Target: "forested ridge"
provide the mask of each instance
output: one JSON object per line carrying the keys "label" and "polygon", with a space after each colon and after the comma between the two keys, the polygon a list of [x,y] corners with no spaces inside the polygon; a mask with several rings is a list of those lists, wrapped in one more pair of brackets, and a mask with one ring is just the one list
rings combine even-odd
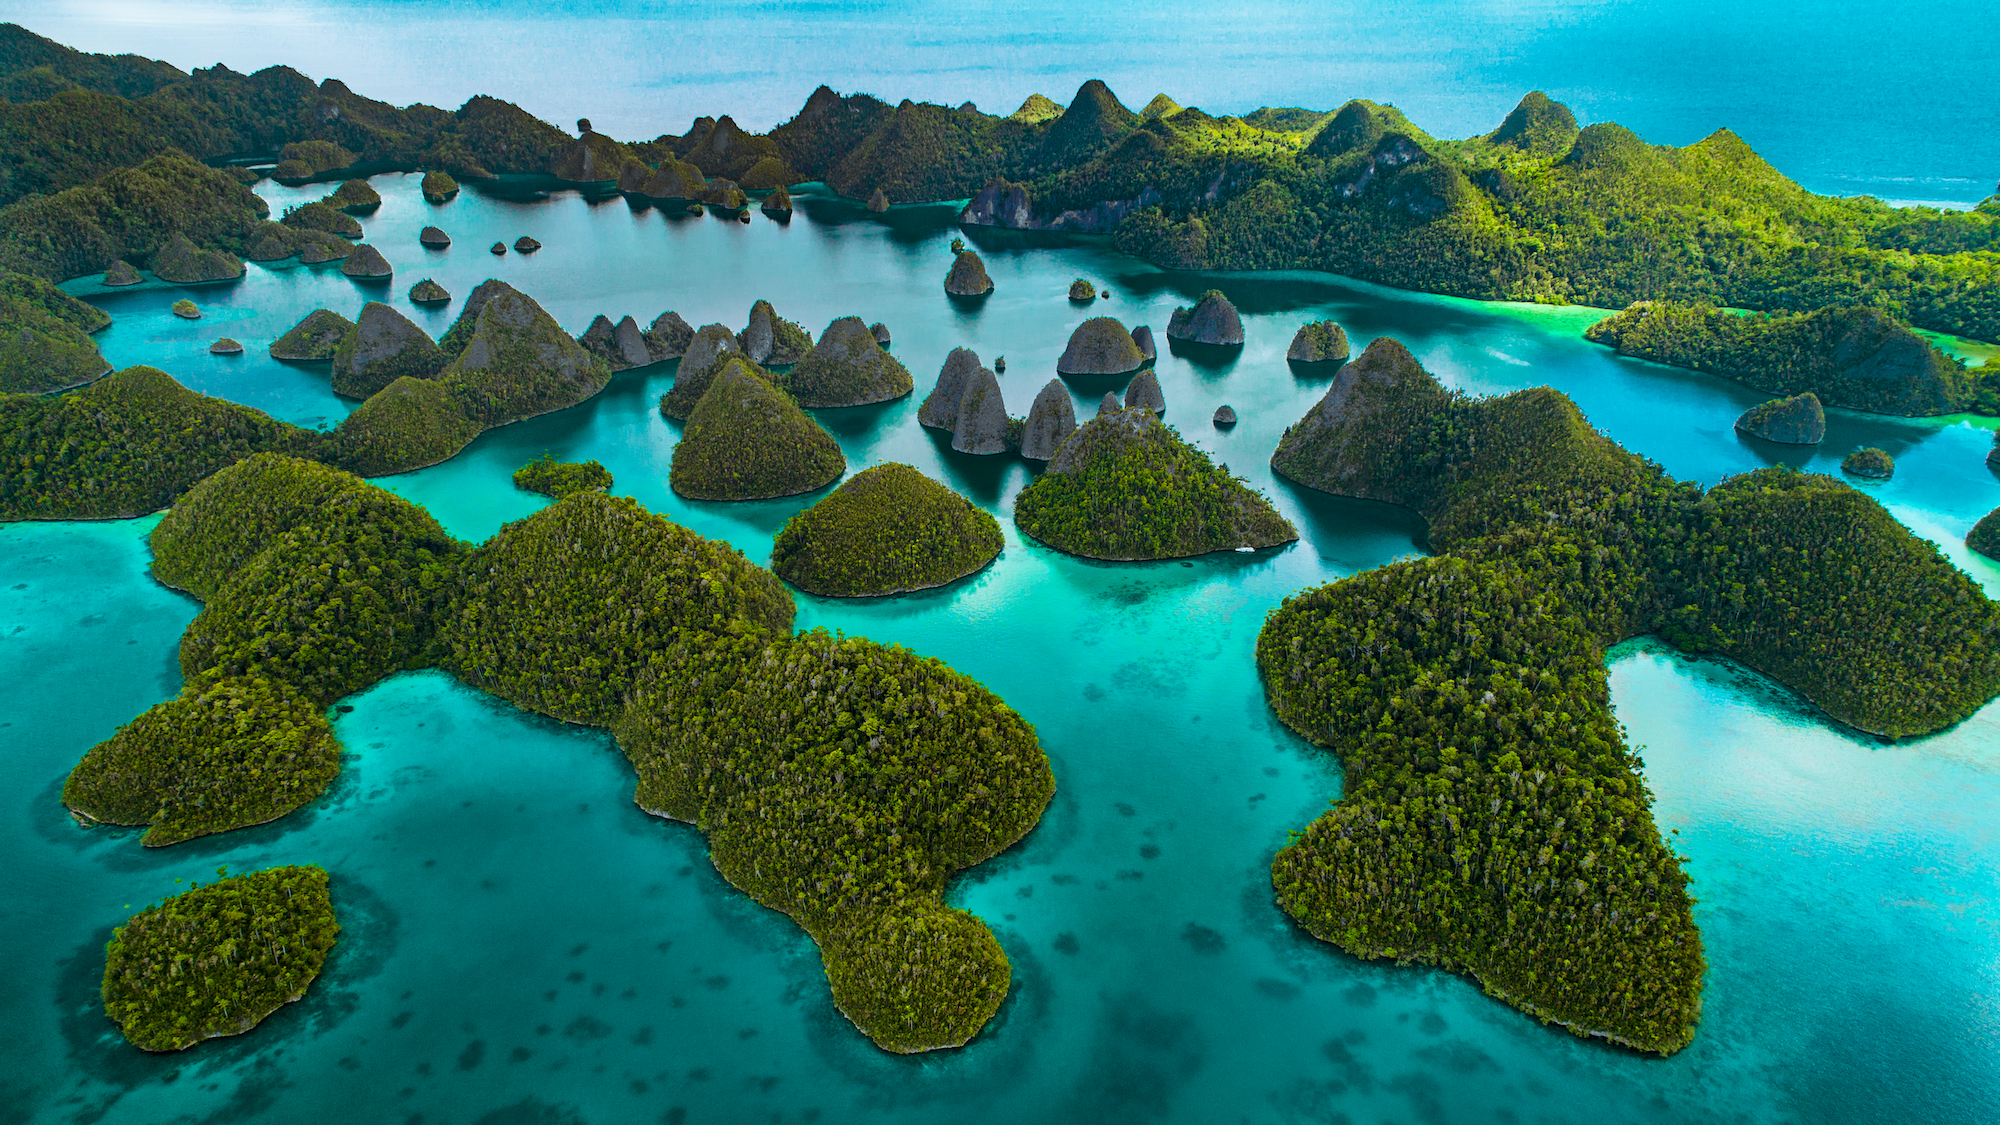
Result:
{"label": "forested ridge", "polygon": [[2000,692],[2000,612],[1962,572],[1866,496],[1839,482],[1777,467],[1733,478],[1704,493],[1596,434],[1566,397],[1544,387],[1481,400],[1446,391],[1395,341],[1380,339],[1337,377],[1323,400],[1280,442],[1273,469],[1316,489],[1408,505],[1428,519],[1436,557],[1384,567],[1292,596],[1268,616],[1257,650],[1272,705],[1286,725],[1341,755],[1344,797],[1279,856],[1272,871],[1281,903],[1315,934],[1362,956],[1426,962],[1472,974],[1495,996],[1574,1030],[1668,1053],[1688,1043],[1699,1015],[1703,960],[1683,871],[1651,822],[1650,797],[1608,704],[1603,650],[1624,637],[1658,631],[1683,648],[1729,656],[1777,677],[1845,723],[1897,738],[1954,724]]}

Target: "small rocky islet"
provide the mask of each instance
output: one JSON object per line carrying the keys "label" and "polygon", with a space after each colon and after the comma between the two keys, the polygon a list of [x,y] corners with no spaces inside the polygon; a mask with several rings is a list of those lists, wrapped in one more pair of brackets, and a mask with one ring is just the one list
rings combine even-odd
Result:
{"label": "small rocky islet", "polygon": [[1171,316],[1166,332],[1170,341],[1218,347],[1239,347],[1245,342],[1244,331],[1236,308],[1221,291],[1212,289],[1201,294],[1194,306],[1177,308]]}
{"label": "small rocky islet", "polygon": [[1734,428],[1739,432],[1774,443],[1804,445],[1816,445],[1824,439],[1826,425],[1824,411],[1816,395],[1809,391],[1792,397],[1767,401],[1749,409],[1735,421]]}
{"label": "small rocky islet", "polygon": [[1065,375],[1118,375],[1137,371],[1148,362],[1148,358],[1133,336],[1116,318],[1105,316],[1087,319],[1073,331],[1057,366],[1058,373]]}

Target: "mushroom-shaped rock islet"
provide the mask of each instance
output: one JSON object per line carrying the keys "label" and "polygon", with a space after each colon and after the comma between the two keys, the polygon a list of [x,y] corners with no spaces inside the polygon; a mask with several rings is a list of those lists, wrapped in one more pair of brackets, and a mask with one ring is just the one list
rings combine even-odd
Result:
{"label": "mushroom-shaped rock islet", "polygon": [[968,377],[982,367],[979,357],[970,349],[959,347],[948,354],[933,390],[919,408],[918,420],[922,426],[946,430],[956,430],[959,401],[963,398]]}
{"label": "mushroom-shaped rock islet", "polygon": [[1288,349],[1287,358],[1290,362],[1311,364],[1320,363],[1345,363],[1350,357],[1350,345],[1344,330],[1335,322],[1329,320],[1305,323],[1297,331]]}
{"label": "mushroom-shaped rock islet", "polygon": [[268,351],[273,358],[286,361],[305,362],[331,360],[340,342],[356,325],[345,317],[326,309],[318,309],[308,315],[274,342]]}
{"label": "mushroom-shaped rock islet", "polygon": [[526,254],[532,253],[542,248],[542,243],[530,236],[523,235],[514,242],[513,248],[517,253]]}
{"label": "mushroom-shaped rock islet", "polygon": [[735,333],[720,323],[704,326],[696,332],[684,352],[677,372],[674,386],[661,400],[661,413],[667,418],[684,421],[690,417],[708,388],[709,381],[727,358],[742,354]]}
{"label": "mushroom-shaped rock islet", "polygon": [[992,292],[994,286],[979,255],[975,251],[966,250],[957,254],[943,285],[948,295],[960,297],[983,296]]}
{"label": "mushroom-shaped rock islet", "polygon": [[1148,368],[1142,370],[1128,385],[1125,395],[1125,405],[1127,409],[1143,407],[1157,414],[1163,413],[1165,408],[1164,397],[1155,372]]}
{"label": "mushroom-shaped rock islet", "polygon": [[1225,428],[1233,426],[1237,423],[1237,416],[1232,406],[1226,404],[1217,408],[1212,419],[1214,425],[1219,428]]}
{"label": "mushroom-shaped rock islet", "polygon": [[767,216],[781,221],[790,219],[794,208],[791,195],[785,187],[780,186],[772,189],[762,202],[760,209]]}
{"label": "mushroom-shaped rock islet", "polygon": [[1209,290],[1202,295],[1195,306],[1177,308],[1170,319],[1166,334],[1172,340],[1216,346],[1238,346],[1244,344],[1244,334],[1237,310],[1219,290]]}
{"label": "mushroom-shaped rock islet", "polygon": [[1037,395],[1027,416],[1020,452],[1024,458],[1045,461],[1051,459],[1064,440],[1077,429],[1075,409],[1070,393],[1060,379],[1052,379]]}
{"label": "mushroom-shaped rock islet", "polygon": [[341,268],[342,273],[352,279],[376,281],[389,279],[393,274],[393,268],[379,250],[367,243],[355,247],[353,252],[347,257]]}
{"label": "mushroom-shaped rock islet", "polygon": [[846,316],[832,321],[816,343],[796,364],[780,376],[783,387],[802,406],[816,408],[856,406],[892,400],[911,393],[915,384],[906,367],[881,347],[860,317]]}
{"label": "mushroom-shaped rock islet", "polygon": [[420,244],[427,248],[440,249],[450,247],[452,239],[438,226],[424,226],[420,232],[419,239]]}
{"label": "mushroom-shaped rock islet", "polygon": [[1007,433],[1009,420],[995,372],[982,367],[968,375],[960,402],[953,432],[952,449],[962,453],[984,455],[1004,453],[1008,450]]}
{"label": "mushroom-shaped rock islet", "polygon": [[413,285],[409,293],[409,299],[414,303],[420,305],[433,305],[449,303],[452,295],[433,279],[425,278]]}
{"label": "mushroom-shaped rock islet", "polygon": [[402,377],[429,378],[447,366],[448,358],[426,332],[389,305],[379,302],[366,303],[353,328],[346,333],[332,356],[332,388],[336,393],[363,400]]}
{"label": "mushroom-shaped rock islet", "polygon": [[846,468],[838,443],[746,359],[739,354],[727,356],[709,381],[671,458],[670,485],[677,494],[696,500],[744,500],[770,498],[812,491],[836,479]]}
{"label": "mushroom-shaped rock islet", "polygon": [[1074,330],[1057,365],[1058,374],[1070,375],[1126,374],[1137,370],[1145,364],[1145,357],[1133,337],[1116,318],[1097,317],[1086,320]]}
{"label": "mushroom-shaped rock islet", "polygon": [[759,300],[753,303],[745,329],[737,337],[742,352],[757,364],[768,366],[796,365],[813,346],[812,337],[802,326],[779,317],[768,300]]}
{"label": "mushroom-shaped rock islet", "polygon": [[801,589],[820,596],[881,596],[942,586],[984,568],[1004,548],[1004,535],[992,516],[949,488],[905,464],[887,462],[858,473],[825,498],[791,518],[773,542],[771,570]]}
{"label": "mushroom-shaped rock islet", "polygon": [[1795,396],[1767,401],[1749,409],[1736,420],[1734,428],[1741,433],[1775,443],[1803,445],[1816,445],[1825,438],[1825,417],[1822,405],[1814,393],[1809,391]]}
{"label": "mushroom-shaped rock islet", "polygon": [[[1014,519],[1023,532],[1062,551],[1093,558],[1122,561],[1183,557],[1216,551],[1275,546],[1298,539],[1297,531],[1264,498],[1182,439],[1147,409],[1106,410],[1064,441],[1044,473],[1017,496]],[[1145,488],[1134,488],[1135,478],[1152,482]]]}
{"label": "mushroom-shaped rock islet", "polygon": [[102,282],[103,286],[112,287],[130,286],[141,283],[144,279],[130,263],[120,259],[112,262],[105,272]]}
{"label": "mushroom-shaped rock islet", "polygon": [[239,355],[244,353],[244,346],[238,341],[232,338],[224,337],[214,341],[209,350],[212,355]]}
{"label": "mushroom-shaped rock islet", "polygon": [[682,356],[692,342],[695,334],[693,328],[676,312],[670,310],[660,314],[645,331],[644,338],[651,358],[655,362]]}
{"label": "mushroom-shaped rock islet", "polygon": [[496,256],[504,256],[507,252],[507,248],[505,243],[497,240],[490,248],[490,252]]}
{"label": "mushroom-shaped rock islet", "polygon": [[1880,448],[1868,447],[1849,454],[1842,461],[1841,468],[1845,473],[1866,479],[1887,479],[1894,474],[1894,462],[1890,455]]}
{"label": "mushroom-shaped rock islet", "polygon": [[1093,284],[1086,279],[1078,278],[1070,284],[1068,296],[1071,301],[1082,302],[1089,302],[1096,299],[1096,290]]}

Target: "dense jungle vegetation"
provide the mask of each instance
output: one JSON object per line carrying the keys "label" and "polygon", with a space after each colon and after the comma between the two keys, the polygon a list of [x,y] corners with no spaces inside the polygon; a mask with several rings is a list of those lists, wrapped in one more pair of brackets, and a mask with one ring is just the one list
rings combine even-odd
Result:
{"label": "dense jungle vegetation", "polygon": [[1268,501],[1158,420],[1151,410],[1142,407],[1101,414],[1064,440],[1044,473],[1016,497],[1015,521],[1026,534],[1063,551],[1093,558],[1125,561],[1184,557],[1245,546],[1268,547],[1297,540],[1297,530],[1271,507]]}
{"label": "dense jungle vegetation", "polygon": [[672,453],[670,483],[675,492],[688,498],[731,501],[793,495],[812,491],[836,480],[846,469],[845,457],[836,440],[772,381],[770,375],[738,355],[725,360],[709,382]]}
{"label": "dense jungle vegetation", "polygon": [[1428,519],[1437,557],[1394,565],[1292,596],[1267,619],[1257,656],[1274,709],[1293,730],[1341,754],[1345,796],[1273,864],[1281,902],[1316,934],[1363,956],[1421,961],[1471,973],[1495,996],[1572,1029],[1667,1053],[1687,1044],[1698,1016],[1702,957],[1682,873],[1650,821],[1650,799],[1607,703],[1603,649],[1624,637],[1657,631],[1686,649],[1728,655],[1794,686],[1840,721],[1894,738],[1955,723],[2000,691],[2000,610],[1930,544],[1914,537],[1869,498],[1838,482],[1777,467],[1731,479],[1704,493],[1596,434],[1567,398],[1545,387],[1481,401],[1444,390],[1397,342],[1380,339],[1336,377],[1322,402],[1288,433],[1273,458],[1274,470],[1317,489],[1408,505]]}
{"label": "dense jungle vegetation", "polygon": [[1973,410],[1990,415],[2000,412],[2000,368],[1971,370],[1878,309],[1844,306],[1795,315],[1741,315],[1707,306],[1644,301],[1592,326],[1585,335],[1624,354],[1723,375],[1763,390],[1790,396],[1812,391],[1823,404],[1897,415],[1931,415]]}
{"label": "dense jungle vegetation", "polygon": [[546,452],[514,473],[512,478],[517,488],[540,493],[559,500],[574,492],[585,491],[608,491],[613,483],[613,476],[601,463],[593,459],[585,462],[559,462]]}
{"label": "dense jungle vegetation", "polygon": [[316,866],[285,866],[199,885],[132,916],[107,943],[101,994],[107,1013],[133,1045],[155,1052],[182,1050],[202,1040],[245,1032],[286,1003],[299,999],[318,975],[340,931],[325,870]]}
{"label": "dense jungle vegetation", "polygon": [[881,596],[944,585],[986,567],[1005,546],[997,520],[969,500],[907,464],[891,463],[875,466],[853,476],[827,497],[792,517],[775,537],[770,564],[776,574],[809,593],[831,596]]}
{"label": "dense jungle vegetation", "polygon": [[793,917],[818,940],[836,1003],[879,1046],[902,1053],[964,1043],[991,1017],[1008,990],[1010,968],[998,944],[977,917],[943,906],[942,894],[951,875],[1003,851],[1033,827],[1054,793],[1054,780],[1033,729],[993,694],[942,664],[901,648],[816,631],[790,638],[750,632],[690,635],[644,677],[615,733],[639,774],[638,801],[644,807],[697,825],[708,835],[717,869],[752,897]]}

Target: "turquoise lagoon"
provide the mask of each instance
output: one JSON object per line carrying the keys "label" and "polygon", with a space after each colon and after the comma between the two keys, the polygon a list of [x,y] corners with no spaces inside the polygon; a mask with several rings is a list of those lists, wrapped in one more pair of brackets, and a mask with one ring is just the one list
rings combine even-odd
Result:
{"label": "turquoise lagoon", "polygon": [[[78,829],[57,800],[63,775],[85,749],[179,686],[174,645],[199,606],[147,577],[145,537],[156,520],[0,526],[0,837],[11,871],[0,907],[0,1122],[581,1122],[1761,1122],[1992,1121],[2000,1100],[2000,706],[1935,737],[1891,745],[1854,735],[1759,675],[1640,639],[1611,654],[1613,701],[1646,762],[1661,827],[1687,856],[1710,962],[1703,1022],[1692,1047],[1669,1059],[1644,1058],[1543,1028],[1447,973],[1360,962],[1304,935],[1271,903],[1269,858],[1341,790],[1338,765],[1271,719],[1251,659],[1263,615],[1288,593],[1421,551],[1422,525],[1399,509],[1313,494],[1272,479],[1268,453],[1326,387],[1282,360],[1297,323],[1332,316],[1356,341],[1394,335],[1451,385],[1482,394],[1552,383],[1617,440],[1702,483],[1794,456],[1736,436],[1731,420],[1762,396],[1716,378],[1618,358],[1579,337],[1595,311],[1494,305],[1404,293],[1316,274],[1198,276],[1163,272],[1086,240],[977,235],[998,290],[980,305],[943,295],[954,209],[916,206],[873,218],[849,202],[807,192],[792,223],[690,218],[569,193],[511,200],[469,191],[442,208],[422,203],[415,177],[387,175],[367,231],[398,269],[392,286],[364,288],[325,268],[252,266],[243,283],[194,292],[205,318],[177,321],[167,287],[92,296],[116,317],[101,344],[116,364],[156,363],[192,386],[312,426],[344,415],[323,370],[269,361],[267,344],[309,310],[386,299],[437,333],[457,314],[410,307],[408,286],[431,275],[459,297],[492,275],[533,294],[573,333],[599,312],[739,325],[760,296],[816,333],[849,312],[888,323],[919,394],[877,407],[818,412],[858,468],[899,459],[941,478],[1001,517],[1008,545],[992,568],[946,589],[879,601],[799,598],[799,622],[903,644],[981,679],[1037,726],[1060,785],[1047,817],[1019,847],[962,877],[950,899],[988,920],[1014,962],[1014,991],[994,1022],[966,1048],[911,1058],[878,1052],[832,1008],[813,944],[791,923],[724,884],[694,829],[646,816],[629,801],[634,777],[606,733],[539,719],[431,672],[401,675],[344,702],[345,773],[323,800],[275,824],[148,851],[133,832]],[[1077,321],[1097,313],[1154,326],[1213,283],[1243,308],[1249,345],[1237,356],[1161,354],[1168,421],[1270,495],[1304,536],[1286,550],[1145,565],[1091,564],[1026,541],[1008,518],[1026,463],[959,455],[915,422],[916,406],[954,345],[1009,360],[1002,385],[1012,412],[1024,413]],[[346,932],[321,981],[251,1034],[159,1058],[124,1045],[95,998],[104,941],[131,911],[198,880],[293,861],[330,869]],[[623,493],[762,562],[779,525],[814,498],[737,505],[682,502],[665,484],[677,430],[654,407],[674,376],[667,365],[621,374],[591,403],[488,433],[448,464],[383,481],[474,541],[545,502],[510,487],[510,471],[543,451],[604,461]],[[1892,419],[1836,411],[1808,467],[1825,472],[1860,444],[1889,449],[1899,472],[1870,493],[1999,595],[2000,566],[1964,551],[1961,537],[2000,497],[1982,421]],[[1076,275],[1113,292],[1090,309],[1064,299]],[[546,248],[494,259],[485,247],[524,233]],[[1084,416],[1116,381],[1070,385]],[[427,222],[457,240],[443,253],[416,245]],[[274,208],[324,193],[264,186]],[[209,357],[218,335],[243,340],[245,356]],[[1243,420],[1226,432],[1208,420],[1226,402]]]}

